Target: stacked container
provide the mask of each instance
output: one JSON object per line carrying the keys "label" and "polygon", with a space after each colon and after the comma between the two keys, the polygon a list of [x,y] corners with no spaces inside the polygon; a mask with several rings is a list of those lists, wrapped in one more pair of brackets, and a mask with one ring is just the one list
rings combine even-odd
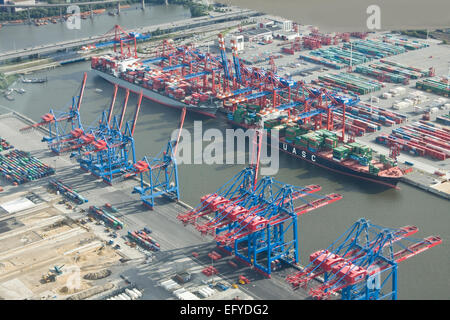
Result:
{"label": "stacked container", "polygon": [[5,155],[0,155],[0,174],[14,184],[21,184],[54,174],[54,169],[43,163],[38,159],[25,152],[17,150],[14,150]]}

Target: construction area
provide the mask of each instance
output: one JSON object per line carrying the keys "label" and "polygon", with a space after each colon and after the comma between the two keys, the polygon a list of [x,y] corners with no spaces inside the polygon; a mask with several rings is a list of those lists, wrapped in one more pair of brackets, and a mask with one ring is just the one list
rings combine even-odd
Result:
{"label": "construction area", "polygon": [[1,246],[0,259],[1,263],[0,276],[0,296],[4,299],[14,299],[65,298],[77,292],[91,289],[94,277],[102,278],[101,274],[107,271],[109,266],[116,264],[123,257],[110,247],[105,245],[89,226],[81,223],[82,217],[74,211],[72,206],[68,203],[62,203],[61,198],[55,194],[49,193],[45,186],[37,186],[32,188],[9,195],[3,194],[0,202],[1,212]]}

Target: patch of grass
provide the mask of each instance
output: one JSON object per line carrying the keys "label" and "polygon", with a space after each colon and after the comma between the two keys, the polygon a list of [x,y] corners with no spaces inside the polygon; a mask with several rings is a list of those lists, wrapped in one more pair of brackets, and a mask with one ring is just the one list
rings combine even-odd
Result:
{"label": "patch of grass", "polygon": [[18,76],[16,75],[6,76],[2,73],[0,73],[0,89],[4,90],[8,88],[16,79],[17,81]]}
{"label": "patch of grass", "polygon": [[37,60],[30,60],[24,61],[21,63],[16,63],[10,64],[3,66],[0,67],[1,72],[11,71],[24,68],[28,68],[44,64],[50,63],[52,61],[49,59],[41,59]]}

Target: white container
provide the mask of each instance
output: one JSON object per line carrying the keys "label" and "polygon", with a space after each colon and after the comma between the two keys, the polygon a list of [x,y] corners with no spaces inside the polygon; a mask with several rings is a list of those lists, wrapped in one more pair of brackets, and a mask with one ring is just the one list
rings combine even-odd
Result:
{"label": "white container", "polygon": [[209,298],[211,295],[212,295],[211,290],[209,287],[205,287],[204,290],[206,293]]}
{"label": "white container", "polygon": [[208,296],[208,294],[204,289],[203,287],[202,289],[198,290],[198,292],[203,298],[207,298]]}
{"label": "white container", "polygon": [[436,107],[432,107],[431,109],[430,107],[430,112],[433,113],[437,113],[439,109]]}
{"label": "white container", "polygon": [[195,295],[188,291],[187,291],[183,293],[181,293],[179,298],[182,300],[199,300],[199,298]]}
{"label": "white container", "polygon": [[389,99],[392,98],[392,94],[386,92],[382,94],[381,97],[381,98],[385,99]]}
{"label": "white container", "polygon": [[179,286],[174,282],[172,283],[171,283],[167,286],[167,290],[171,291],[174,290],[178,289]]}
{"label": "white container", "polygon": [[182,294],[186,292],[186,289],[182,288],[179,289],[174,291],[173,293],[178,299],[182,300],[181,295],[182,297]]}
{"label": "white container", "polygon": [[131,297],[124,293],[122,293],[121,296],[122,296],[126,299],[124,300],[132,300]]}
{"label": "white container", "polygon": [[161,281],[160,284],[163,288],[164,287],[168,284],[172,282],[172,280],[164,280],[166,281]]}
{"label": "white container", "polygon": [[125,293],[129,296],[130,296],[132,300],[134,300],[138,298],[138,295],[131,290],[129,289],[125,289]]}
{"label": "white container", "polygon": [[403,102],[399,102],[392,105],[393,109],[398,110],[400,110],[406,108],[410,106],[408,103],[401,101]]}
{"label": "white container", "polygon": [[208,290],[206,289],[208,288],[202,288],[200,291],[200,292],[205,298],[210,296],[210,294]]}
{"label": "white container", "polygon": [[413,105],[414,103],[412,100],[408,99],[404,99],[403,102],[408,105],[408,107]]}
{"label": "white container", "polygon": [[411,98],[414,98],[418,96],[419,94],[420,96],[420,92],[416,91],[414,91],[408,94],[410,95],[407,95]]}
{"label": "white container", "polygon": [[389,93],[393,94],[397,94],[397,89],[395,88],[391,88],[389,91]]}
{"label": "white container", "polygon": [[[166,290],[170,290],[176,287],[177,285],[179,288],[179,285],[174,281],[170,279],[171,280],[167,280],[161,283],[161,284]],[[178,289],[177,287],[176,289]]]}
{"label": "white container", "polygon": [[403,87],[397,87],[395,88],[397,93],[400,94],[404,94],[406,91],[407,90]]}
{"label": "white container", "polygon": [[208,291],[209,295],[210,296],[214,295],[216,291],[217,290],[215,290],[211,288],[207,287],[206,290]]}
{"label": "white container", "polygon": [[204,291],[207,297],[210,297],[214,292],[213,290],[208,287],[204,287],[202,290]]}
{"label": "white container", "polygon": [[142,297],[143,294],[140,292],[142,291],[140,291],[136,288],[132,289],[132,290],[138,297],[138,298]]}
{"label": "white container", "polygon": [[177,290],[176,290],[173,292],[175,295],[180,294],[187,291],[186,290],[185,288],[181,288]]}
{"label": "white container", "polygon": [[413,112],[416,113],[421,113],[423,110],[423,108],[419,106],[414,106],[413,108]]}

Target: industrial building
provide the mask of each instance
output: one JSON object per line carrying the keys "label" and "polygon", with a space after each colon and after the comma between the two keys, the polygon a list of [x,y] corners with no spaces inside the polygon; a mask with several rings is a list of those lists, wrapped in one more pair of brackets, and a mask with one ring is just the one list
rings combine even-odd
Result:
{"label": "industrial building", "polygon": [[226,47],[231,49],[232,47],[232,42],[234,41],[236,45],[237,51],[244,51],[245,48],[244,43],[244,36],[242,35],[227,34],[225,37],[225,43]]}
{"label": "industrial building", "polygon": [[256,29],[246,30],[244,33],[244,37],[245,41],[252,42],[254,42],[263,41],[263,40],[273,36],[273,28],[258,28],[260,29]]}
{"label": "industrial building", "polygon": [[276,38],[283,40],[293,40],[300,36],[298,32],[290,31],[285,31],[281,29],[273,32],[273,37]]}

